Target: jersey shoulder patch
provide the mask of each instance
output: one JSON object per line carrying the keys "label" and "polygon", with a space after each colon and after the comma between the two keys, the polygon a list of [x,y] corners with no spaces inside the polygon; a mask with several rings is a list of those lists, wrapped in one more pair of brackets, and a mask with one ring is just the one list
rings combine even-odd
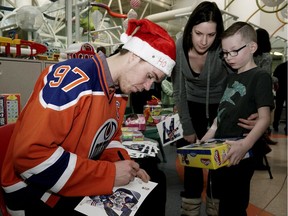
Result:
{"label": "jersey shoulder patch", "polygon": [[93,91],[101,90],[101,86],[98,78],[97,67],[95,63],[92,59],[72,59],[67,61],[56,64],[51,66],[48,73],[44,79],[44,86],[40,94],[41,104],[46,107],[48,106],[53,107],[66,107],[76,103],[82,95],[87,95],[92,94]]}

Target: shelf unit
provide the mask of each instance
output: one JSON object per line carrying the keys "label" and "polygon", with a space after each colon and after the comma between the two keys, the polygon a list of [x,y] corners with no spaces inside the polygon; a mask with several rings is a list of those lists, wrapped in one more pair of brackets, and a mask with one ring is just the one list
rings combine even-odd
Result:
{"label": "shelf unit", "polygon": [[33,90],[35,84],[42,70],[46,67],[50,65],[56,63],[50,61],[32,60],[28,59],[10,58],[0,57],[0,94],[9,93],[20,93],[21,97],[20,102],[21,100],[21,110],[28,100]]}

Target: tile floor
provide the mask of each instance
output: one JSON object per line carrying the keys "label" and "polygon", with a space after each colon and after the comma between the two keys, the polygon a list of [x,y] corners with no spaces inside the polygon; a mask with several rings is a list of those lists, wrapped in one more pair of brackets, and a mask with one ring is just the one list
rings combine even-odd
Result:
{"label": "tile floor", "polygon": [[[271,168],[273,179],[270,179],[269,174],[267,170],[261,171],[255,171],[251,184],[251,191],[250,204],[248,210],[248,216],[288,216],[287,207],[287,180],[286,182],[287,174],[287,136],[284,135],[283,124],[280,125],[278,134],[272,130],[271,138],[279,142],[275,145],[270,145],[272,151],[267,156],[268,161]],[[160,163],[159,168],[163,170],[167,177],[167,195],[166,216],[180,216],[179,212],[180,206],[180,192],[182,189],[182,184],[181,173],[179,177],[179,168],[176,164],[177,160],[176,155],[176,147],[172,145],[164,147],[167,161],[166,163]],[[206,207],[202,205],[202,211],[201,216],[206,216],[204,208]]]}

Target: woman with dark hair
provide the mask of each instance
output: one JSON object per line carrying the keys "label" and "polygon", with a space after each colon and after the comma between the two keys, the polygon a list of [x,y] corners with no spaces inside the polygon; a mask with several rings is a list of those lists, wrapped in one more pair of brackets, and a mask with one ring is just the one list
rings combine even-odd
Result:
{"label": "woman with dark hair", "polygon": [[[183,146],[201,139],[212,124],[217,112],[218,106],[226,84],[226,78],[228,73],[232,72],[226,65],[219,56],[221,51],[220,41],[220,37],[224,29],[222,15],[216,3],[212,2],[204,1],[197,6],[193,11],[184,29],[183,36],[178,39],[176,43],[176,65],[173,70],[172,77],[175,104],[178,111],[183,129],[183,133],[184,139],[177,143],[177,147]],[[203,172],[201,168],[184,167],[184,191],[180,193],[182,198],[181,211],[181,215],[187,215],[192,216],[200,215],[201,200],[201,194],[203,190]],[[211,199],[210,187],[207,187],[206,206],[207,215],[218,215],[218,205],[219,201],[213,192],[213,199]],[[247,120],[243,119],[239,122],[239,126],[246,128],[251,128],[253,116],[250,116]]]}
{"label": "woman with dark hair", "polygon": [[[178,111],[183,129],[184,139],[177,143],[177,148],[195,142],[197,139],[201,139],[205,134],[209,125],[212,125],[213,120],[216,116],[218,105],[222,95],[228,70],[223,61],[219,58],[220,50],[220,37],[224,29],[221,12],[215,3],[206,1],[199,4],[192,13],[185,27],[182,37],[177,40],[176,45],[176,65],[173,71],[172,76],[175,103]],[[203,190],[203,172],[201,168],[184,167],[184,190],[181,194],[182,200],[181,211],[181,215],[200,215],[201,198],[201,194]],[[213,212],[214,208],[207,208],[207,215],[217,215],[217,212]],[[208,192],[206,202],[208,207],[211,200]],[[214,198],[213,201],[218,202]]]}

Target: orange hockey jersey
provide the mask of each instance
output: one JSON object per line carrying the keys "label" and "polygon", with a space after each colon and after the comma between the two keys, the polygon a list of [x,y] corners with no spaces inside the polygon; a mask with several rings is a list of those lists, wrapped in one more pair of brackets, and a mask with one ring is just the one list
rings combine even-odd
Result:
{"label": "orange hockey jersey", "polygon": [[115,171],[115,166],[112,162],[119,161],[117,151],[121,151],[126,159],[130,158],[120,142],[121,127],[128,97],[110,87],[113,83],[107,63],[104,57],[100,58],[98,55],[91,59],[73,59],[50,66],[43,71],[35,85],[34,91],[18,119],[7,153],[2,170],[1,185],[4,190],[8,208],[12,210],[19,210],[26,204],[23,200],[36,197],[51,206],[55,205],[60,196],[84,196],[110,194],[114,185]]}

